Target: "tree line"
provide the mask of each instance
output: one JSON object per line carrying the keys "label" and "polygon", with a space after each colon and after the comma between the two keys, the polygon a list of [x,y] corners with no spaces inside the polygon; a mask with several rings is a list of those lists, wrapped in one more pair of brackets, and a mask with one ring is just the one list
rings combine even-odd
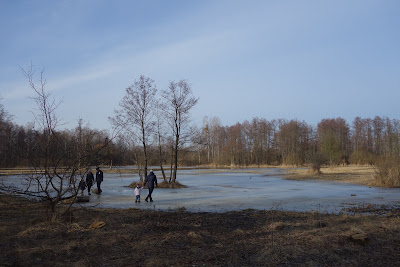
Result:
{"label": "tree line", "polygon": [[[356,117],[350,126],[343,118],[322,119],[315,127],[303,121],[279,119],[269,121],[265,119],[257,118],[228,126],[223,126],[217,117],[205,118],[201,127],[194,127],[182,140],[178,140],[181,150],[177,165],[213,165],[217,166],[282,165],[302,166],[308,164],[352,164],[373,165],[383,156],[389,156],[400,157],[400,120],[377,116],[373,118],[364,118]],[[81,157],[78,155],[102,146],[108,142],[107,148],[102,150],[90,160],[89,165],[131,165],[146,166],[145,161],[151,166],[170,165],[174,155],[176,140],[161,133],[160,125],[150,124],[152,128],[148,135],[137,138],[135,134],[121,134],[109,141],[111,137],[107,131],[103,130],[92,129],[79,119],[78,126],[70,130],[61,130],[57,133],[64,142],[55,142],[48,149],[56,151],[62,151],[67,155],[62,159],[65,164],[70,160]],[[11,116],[0,103],[0,167],[31,166],[34,160],[40,160],[43,147],[37,146],[44,137],[43,131],[35,129],[32,124],[21,126],[14,123]],[[143,139],[146,147],[144,151],[143,147]]]}
{"label": "tree line", "polygon": [[222,126],[219,119],[215,117],[204,119],[202,128],[198,131],[193,143],[197,145],[199,164],[232,165],[287,165],[300,166],[308,164],[327,165],[352,164],[374,165],[382,156],[399,156],[400,120],[377,116],[371,119],[356,117],[350,126],[343,118],[322,119],[315,127],[303,121],[279,119],[269,121],[265,119],[257,118],[230,126]]}
{"label": "tree line", "polygon": [[[252,118],[254,119],[224,127],[218,117],[205,117],[201,126],[190,126],[190,111],[199,99],[193,96],[189,83],[185,80],[170,83],[167,89],[159,92],[153,80],[143,75],[125,90],[125,95],[116,109],[114,115],[108,118],[116,131],[115,135],[103,130],[92,129],[81,120],[74,129],[58,130],[58,117],[54,114],[59,103],[51,102],[44,89],[46,83],[42,76],[40,87],[35,87],[33,80],[34,70],[23,72],[38,96],[34,98],[40,110],[45,102],[48,109],[42,109],[35,117],[36,123],[21,126],[14,123],[11,116],[0,102],[0,167],[33,166],[40,166],[43,159],[53,153],[60,155],[56,164],[66,166],[73,161],[77,168],[96,165],[137,165],[141,177],[147,175],[147,166],[160,166],[165,181],[164,165],[170,169],[170,180],[175,181],[178,166],[210,165],[217,166],[286,165],[298,166],[311,165],[318,170],[321,165],[355,164],[374,165],[383,157],[400,157],[400,120],[385,117],[364,118],[356,117],[350,124],[342,118],[331,118],[323,119],[315,126],[299,120]],[[54,140],[43,145],[43,140],[50,136],[54,136]]]}

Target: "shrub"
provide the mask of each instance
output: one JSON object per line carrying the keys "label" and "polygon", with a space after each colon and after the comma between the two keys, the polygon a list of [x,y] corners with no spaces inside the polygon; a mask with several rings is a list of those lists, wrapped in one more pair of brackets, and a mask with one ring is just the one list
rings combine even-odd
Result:
{"label": "shrub", "polygon": [[376,166],[375,175],[374,175],[376,183],[379,186],[390,187],[400,187],[400,158],[397,156],[383,156],[377,161]]}
{"label": "shrub", "polygon": [[323,155],[322,154],[317,152],[317,153],[312,154],[310,157],[311,169],[312,171],[317,173],[321,173],[320,168],[321,170],[322,165],[326,163],[326,161]]}
{"label": "shrub", "polygon": [[289,153],[284,160],[284,164],[288,165],[297,166],[302,166],[304,162],[300,155],[299,155],[295,153]]}
{"label": "shrub", "polygon": [[356,150],[355,152],[354,150],[350,156],[350,162],[351,164],[364,165],[371,165],[375,164],[376,160],[376,156],[372,153],[362,150]]}

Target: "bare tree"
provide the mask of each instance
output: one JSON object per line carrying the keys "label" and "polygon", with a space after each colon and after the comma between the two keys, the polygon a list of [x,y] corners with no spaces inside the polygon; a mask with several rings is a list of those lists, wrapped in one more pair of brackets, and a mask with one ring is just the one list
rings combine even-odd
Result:
{"label": "bare tree", "polygon": [[214,117],[208,118],[207,116],[203,118],[203,122],[202,133],[206,142],[207,154],[207,163],[211,163],[215,164],[216,162],[216,157],[219,156],[219,153],[217,141],[219,129],[221,126],[220,120],[218,117]]}
{"label": "bare tree", "polygon": [[292,165],[300,166],[305,163],[307,153],[311,147],[311,138],[312,128],[304,122],[302,122],[295,120],[290,120],[292,121],[282,123],[277,134],[277,140],[282,157],[285,164]]}
{"label": "bare tree", "polygon": [[[157,90],[153,80],[145,76],[141,75],[138,80],[135,80],[133,84],[126,89],[126,93],[119,105],[120,109],[115,111],[115,117],[110,118],[111,123],[115,126],[121,128],[137,137],[143,145],[144,169],[144,176],[147,176],[147,171],[149,158],[147,149],[149,137],[153,132],[153,128],[155,123],[153,120],[156,102],[155,98]],[[140,177],[141,181],[144,178]]]}
{"label": "bare tree", "polygon": [[[4,167],[13,165],[12,159],[15,152],[12,145],[14,142],[13,138],[15,134],[15,130],[13,130],[15,127],[11,120],[12,116],[7,113],[3,106],[0,102],[0,166]],[[0,97],[0,101],[3,99]]]}
{"label": "bare tree", "polygon": [[181,145],[186,139],[185,133],[187,133],[190,116],[190,110],[195,106],[198,101],[198,98],[195,98],[192,94],[191,88],[186,80],[182,80],[178,82],[170,82],[168,90],[164,90],[162,94],[163,100],[164,100],[162,106],[166,120],[171,127],[174,137],[174,142],[172,152],[172,158],[171,175],[170,179],[174,183],[176,180],[178,161],[178,153]]}
{"label": "bare tree", "polygon": [[36,96],[32,98],[36,104],[37,108],[36,112],[33,112],[36,126],[40,133],[40,137],[32,148],[35,152],[32,162],[32,166],[35,171],[27,180],[27,188],[23,191],[26,194],[39,197],[48,202],[51,209],[51,214],[55,213],[56,206],[61,200],[72,197],[76,193],[75,182],[76,167],[68,168],[60,171],[62,160],[66,159],[68,152],[56,149],[58,143],[62,142],[57,132],[57,127],[59,123],[56,113],[56,109],[60,105],[61,101],[57,101],[51,97],[51,93],[45,90],[46,80],[44,77],[44,70],[40,70],[39,85],[37,86],[34,81],[35,73],[32,63],[28,69],[22,69],[23,73],[29,82],[30,88],[34,90]]}
{"label": "bare tree", "polygon": [[[46,80],[44,77],[44,70],[40,71],[38,83],[34,81],[35,75],[35,69],[31,64],[29,68],[25,69],[21,68],[23,73],[29,82],[30,88],[34,90],[35,94],[32,98],[36,104],[37,108],[35,112],[33,112],[37,134],[31,147],[29,152],[33,172],[24,180],[27,182],[18,188],[14,188],[15,192],[40,198],[47,203],[49,208],[51,217],[58,216],[56,210],[57,204],[66,199],[75,199],[77,195],[76,181],[85,175],[86,170],[78,167],[84,162],[88,162],[89,158],[97,153],[108,144],[103,144],[102,147],[88,151],[76,151],[81,148],[76,145],[78,138],[74,137],[70,138],[68,134],[58,130],[60,121],[57,116],[56,111],[61,102],[52,97],[51,92],[46,91]],[[69,206],[65,212],[69,212]]]}
{"label": "bare tree", "polygon": [[327,160],[329,161],[330,165],[336,165],[342,162],[347,162],[348,160],[350,144],[350,130],[348,125],[344,119],[340,118],[333,119],[324,119],[319,122],[317,126],[317,135],[318,149]]}
{"label": "bare tree", "polygon": [[159,105],[158,104],[156,109],[157,117],[157,129],[156,134],[158,146],[159,162],[160,167],[163,177],[165,183],[167,180],[164,169],[163,165],[164,159],[163,145],[164,141],[163,142],[164,136],[163,127],[162,113],[160,107],[159,109]]}

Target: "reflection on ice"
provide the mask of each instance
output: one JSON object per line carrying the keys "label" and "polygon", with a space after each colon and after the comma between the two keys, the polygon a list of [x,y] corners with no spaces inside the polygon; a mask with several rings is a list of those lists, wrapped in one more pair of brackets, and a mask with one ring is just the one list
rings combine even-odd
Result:
{"label": "reflection on ice", "polygon": [[[125,187],[139,178],[127,175],[105,174],[102,185],[103,193],[99,195],[91,194],[89,203],[79,203],[79,205],[90,207],[125,208],[153,209],[158,210],[173,210],[184,207],[187,211],[196,211],[219,212],[249,209],[271,210],[269,209],[300,211],[340,212],[345,205],[352,204],[363,205],[367,203],[391,205],[392,204],[399,204],[400,196],[400,189],[382,188],[372,188],[364,186],[331,182],[307,181],[292,181],[280,179],[281,169],[256,169],[234,170],[183,170],[178,173],[178,181],[189,187],[182,189],[162,189],[156,188],[153,193],[154,203],[143,202],[147,194],[147,189],[142,191],[142,203],[136,203],[132,188]],[[156,172],[157,177],[161,178],[161,173]],[[13,178],[2,178],[7,181]]]}

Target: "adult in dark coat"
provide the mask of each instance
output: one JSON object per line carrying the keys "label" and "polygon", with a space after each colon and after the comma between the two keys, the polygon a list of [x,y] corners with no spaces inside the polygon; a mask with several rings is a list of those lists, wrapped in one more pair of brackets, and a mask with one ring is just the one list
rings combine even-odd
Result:
{"label": "adult in dark coat", "polygon": [[94,181],[94,176],[92,172],[90,171],[92,170],[89,170],[86,177],[86,184],[88,188],[88,194],[91,195],[91,191],[90,191]]}
{"label": "adult in dark coat", "polygon": [[102,181],[103,181],[103,173],[98,166],[96,169],[96,175],[97,191],[98,189],[97,193],[100,194],[102,191],[100,186]]}
{"label": "adult in dark coat", "polygon": [[152,194],[152,193],[154,189],[154,184],[157,188],[158,187],[156,175],[154,173],[152,169],[149,174],[146,178],[144,183],[144,187],[146,184],[148,185],[149,193],[147,197],[146,196],[145,200],[147,203],[149,198],[151,203],[152,201],[153,203]]}

